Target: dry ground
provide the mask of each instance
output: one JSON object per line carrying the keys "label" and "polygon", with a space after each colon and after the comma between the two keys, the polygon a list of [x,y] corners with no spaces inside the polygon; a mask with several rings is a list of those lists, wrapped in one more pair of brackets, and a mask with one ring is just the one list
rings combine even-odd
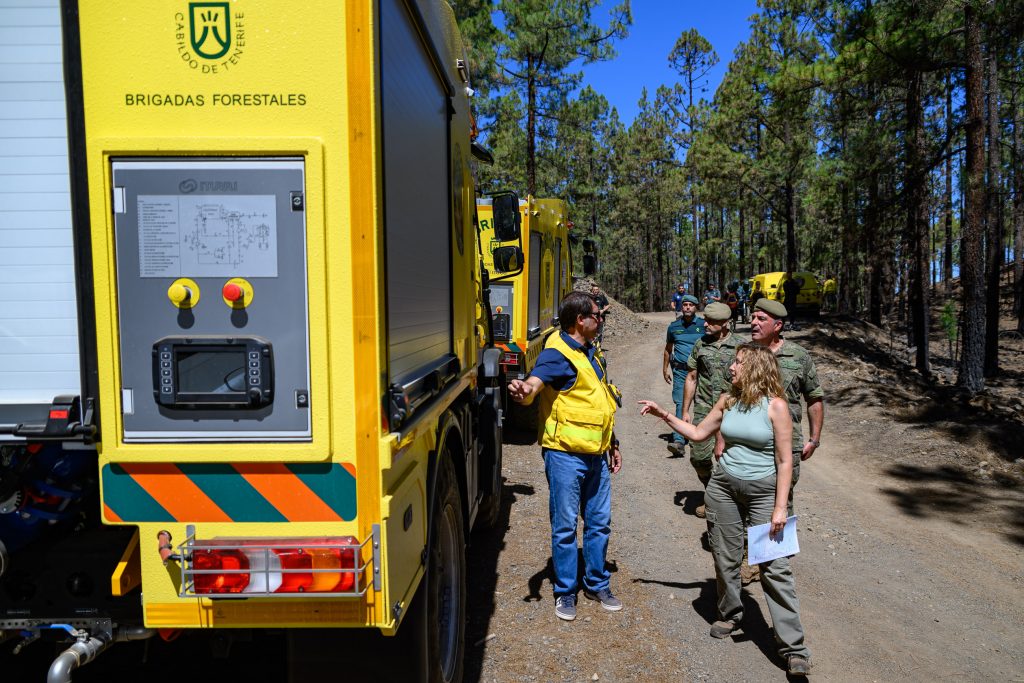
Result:
{"label": "dry ground", "polygon": [[[802,469],[796,496],[801,551],[793,563],[816,681],[959,680],[1024,680],[1024,491],[1019,487],[1022,434],[1020,420],[993,418],[983,405],[971,406],[951,390],[928,391],[878,339],[886,335],[853,321],[827,319],[790,336],[811,349],[828,396],[822,447]],[[505,524],[496,534],[477,538],[471,557],[475,577],[469,637],[468,679],[483,681],[781,681],[786,675],[775,658],[768,614],[759,584],[748,585],[745,630],[732,640],[717,641],[707,635],[715,615],[714,566],[699,542],[705,524],[691,514],[701,498],[700,486],[687,460],[666,451],[664,424],[638,415],[634,400],[647,397],[670,405],[670,387],[660,379],[661,349],[671,313],[644,315],[649,324],[606,339],[610,376],[624,392],[624,406],[616,419],[626,464],[613,481],[613,530],[609,555],[613,588],[626,604],[620,613],[606,613],[597,604],[582,599],[577,622],[567,623],[554,618],[548,564],[547,489],[538,447],[527,434],[505,450]]]}

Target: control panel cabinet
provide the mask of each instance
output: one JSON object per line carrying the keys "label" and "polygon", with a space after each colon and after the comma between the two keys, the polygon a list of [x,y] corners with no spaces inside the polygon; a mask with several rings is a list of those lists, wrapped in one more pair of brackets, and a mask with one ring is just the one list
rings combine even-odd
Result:
{"label": "control panel cabinet", "polygon": [[116,159],[112,161],[117,274],[117,296],[122,409],[125,441],[307,441],[311,439],[304,171],[302,159]]}

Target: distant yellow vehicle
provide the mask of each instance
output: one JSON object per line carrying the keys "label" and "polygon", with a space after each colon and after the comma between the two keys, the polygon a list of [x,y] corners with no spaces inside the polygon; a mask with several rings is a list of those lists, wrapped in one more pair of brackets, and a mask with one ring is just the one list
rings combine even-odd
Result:
{"label": "distant yellow vehicle", "polygon": [[[796,310],[792,312],[816,315],[820,313],[823,296],[822,286],[815,274],[810,272],[793,272],[793,278],[801,282],[801,289],[797,297]],[[784,301],[783,284],[786,272],[773,272],[755,275],[752,279],[751,302],[763,297],[782,302]]]}
{"label": "distant yellow vehicle", "polygon": [[572,288],[570,269],[571,260],[568,236],[567,206],[562,200],[528,198],[519,202],[522,230],[522,265],[507,274],[494,265],[494,250],[506,244],[495,238],[491,218],[491,199],[480,199],[477,206],[485,266],[491,273],[491,300],[495,342],[504,352],[501,362],[509,379],[526,377],[543,347],[545,338],[557,327],[557,311],[559,302]]}
{"label": "distant yellow vehicle", "polygon": [[[559,199],[540,199],[529,196],[524,200],[519,200],[520,230],[515,239],[522,252],[508,264],[502,263],[501,252],[514,249],[512,240],[502,239],[496,234],[492,217],[493,207],[491,197],[476,200],[484,265],[490,273],[490,299],[494,343],[502,351],[501,364],[506,379],[524,379],[532,369],[548,336],[558,328],[558,306],[563,297],[573,289],[567,203]],[[516,406],[506,402],[515,417]],[[528,419],[520,421],[526,428],[531,426]]]}

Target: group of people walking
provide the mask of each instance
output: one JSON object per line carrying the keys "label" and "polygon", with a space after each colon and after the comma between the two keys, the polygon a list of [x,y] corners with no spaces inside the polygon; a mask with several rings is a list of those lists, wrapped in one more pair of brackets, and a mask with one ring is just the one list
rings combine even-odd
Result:
{"label": "group of people walking", "polygon": [[[705,305],[703,320],[697,317],[697,298],[680,293],[680,316],[669,325],[663,357],[663,378],[673,386],[674,411],[667,411],[652,400],[640,399],[640,413],[663,419],[675,434],[669,450],[682,455],[689,440],[691,464],[707,493],[696,513],[706,518],[718,589],[718,618],[709,630],[712,637],[724,639],[742,628],[741,574],[746,526],[770,523],[772,535],[780,533],[793,511],[793,490],[799,478],[800,462],[811,457],[819,445],[824,414],[823,393],[811,356],[799,345],[782,337],[787,311],[781,302],[761,298],[752,309],[750,341],[741,340],[730,330],[731,308],[716,300]],[[511,381],[508,394],[520,404],[540,400],[538,430],[549,487],[555,615],[563,620],[575,620],[577,585],[576,520],[583,518],[583,595],[610,611],[622,610],[622,603],[611,591],[605,560],[611,521],[610,475],[621,468],[622,458],[614,430],[617,391],[609,382],[595,342],[602,321],[602,307],[587,293],[572,292],[562,301],[559,312],[560,332],[550,337],[529,378]],[[806,676],[811,668],[789,559],[785,557],[760,564],[761,581],[773,623],[779,653],[791,675]],[[802,398],[807,407],[809,434],[804,440]]]}

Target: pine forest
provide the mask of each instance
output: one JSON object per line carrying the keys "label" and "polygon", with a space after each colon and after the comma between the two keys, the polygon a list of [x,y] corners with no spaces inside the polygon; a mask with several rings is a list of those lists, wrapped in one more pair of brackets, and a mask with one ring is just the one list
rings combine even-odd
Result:
{"label": "pine forest", "polygon": [[[709,282],[721,284],[772,271],[810,271],[838,281],[838,311],[904,330],[918,371],[930,371],[928,333],[940,327],[942,307],[956,311],[961,358],[957,383],[973,393],[998,372],[999,287],[1013,286],[1013,313],[1018,333],[1024,333],[1024,192],[1024,3],[1014,0],[760,0],[746,39],[729,55],[720,54],[698,30],[683,25],[667,59],[677,78],[641,96],[636,120],[626,126],[601,93],[581,84],[585,65],[616,58],[616,44],[628,35],[632,20],[629,2],[601,4],[593,0],[451,0],[466,41],[481,143],[491,151],[496,162],[478,169],[483,190],[515,189],[521,196],[558,197],[570,203],[575,234],[597,242],[599,283],[625,305],[638,310],[664,310],[678,282],[697,293]],[[720,60],[728,60],[727,73],[715,91],[709,92],[707,74]]]}

